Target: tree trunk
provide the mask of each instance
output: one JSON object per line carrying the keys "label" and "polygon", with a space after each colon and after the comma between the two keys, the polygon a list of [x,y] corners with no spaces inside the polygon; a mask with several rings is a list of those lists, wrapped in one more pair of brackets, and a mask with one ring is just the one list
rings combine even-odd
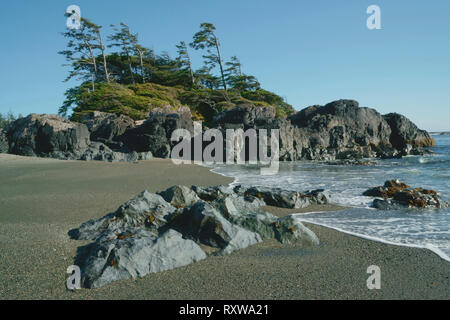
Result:
{"label": "tree trunk", "polygon": [[192,69],[191,62],[189,54],[187,50],[187,47],[186,50],[186,54],[187,58],[188,66],[190,73],[190,74],[192,85],[195,85],[195,81],[194,74]]}
{"label": "tree trunk", "polygon": [[141,74],[143,83],[145,83],[145,75],[143,63],[143,52],[139,50],[140,62]]}
{"label": "tree trunk", "polygon": [[218,56],[218,61],[220,68],[223,85],[225,91],[227,91],[227,89],[224,72],[222,62],[220,51],[220,47],[217,39],[214,34],[215,45],[217,50]]}
{"label": "tree trunk", "polygon": [[129,54],[128,51],[126,53],[128,61],[129,68],[130,72],[131,80],[132,78],[132,83],[135,84],[135,80],[133,74],[131,59]]}
{"label": "tree trunk", "polygon": [[109,73],[107,67],[106,56],[105,51],[105,47],[104,47],[101,35],[100,30],[97,30],[98,38],[99,43],[102,51],[103,60],[103,64],[105,75],[105,77],[108,83],[110,82]]}
{"label": "tree trunk", "polygon": [[85,44],[88,48],[91,56],[92,63],[94,67],[94,73],[92,73],[92,85],[93,93],[95,90],[95,83],[97,72],[97,66],[96,61],[91,45],[85,38],[84,33],[82,33],[82,38]]}

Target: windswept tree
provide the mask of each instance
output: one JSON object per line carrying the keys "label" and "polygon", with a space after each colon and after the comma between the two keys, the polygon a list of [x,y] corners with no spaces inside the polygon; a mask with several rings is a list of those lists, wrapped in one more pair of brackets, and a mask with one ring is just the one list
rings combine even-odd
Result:
{"label": "windswept tree", "polygon": [[238,56],[232,56],[230,59],[230,61],[226,62],[225,65],[227,68],[225,69],[225,73],[226,77],[233,76],[242,76],[242,66],[240,60],[236,57]]}
{"label": "windswept tree", "polygon": [[136,43],[133,47],[136,55],[139,59],[140,72],[142,80],[142,84],[146,82],[146,71],[144,65],[144,58],[149,56],[151,57],[153,53],[148,49],[143,47],[140,45]]}
{"label": "windswept tree", "polygon": [[176,46],[178,50],[178,55],[179,55],[177,59],[179,63],[187,69],[190,75],[192,85],[195,85],[195,79],[191,61],[186,43],[182,41],[177,45]]}
{"label": "windswept tree", "polygon": [[194,75],[196,79],[203,88],[214,89],[218,89],[220,86],[220,78],[215,76],[211,74],[211,69],[207,66],[203,66],[203,67],[197,70]]}
{"label": "windswept tree", "polygon": [[95,85],[98,69],[95,51],[99,49],[99,45],[97,42],[96,32],[91,23],[85,19],[81,19],[81,27],[78,29],[70,29],[67,31],[62,33],[64,37],[68,38],[67,49],[57,53],[64,55],[69,64],[64,65],[67,66],[71,66],[72,69],[65,81],[69,81],[70,79],[75,78],[79,80],[88,81],[90,80],[92,84],[92,91],[95,91]]}
{"label": "windswept tree", "polygon": [[210,23],[203,23],[199,26],[201,30],[194,35],[192,44],[190,42],[190,46],[196,50],[202,49],[206,49],[208,54],[203,56],[206,65],[209,69],[213,69],[217,65],[219,65],[221,76],[222,84],[225,91],[227,90],[227,88],[224,69],[222,61],[220,49],[220,45],[219,41],[214,32],[216,29],[214,25]]}
{"label": "windswept tree", "polygon": [[224,64],[228,67],[225,69],[226,79],[228,86],[238,91],[251,91],[260,89],[260,84],[254,76],[249,75],[245,75],[242,71],[242,65],[239,59],[235,56],[232,56],[229,61]]}
{"label": "windswept tree", "polygon": [[120,28],[114,25],[110,25],[112,26],[115,33],[109,36],[108,39],[113,42],[107,46],[111,48],[118,47],[121,51],[117,54],[126,58],[129,71],[129,75],[132,83],[135,84],[135,80],[133,70],[132,56],[135,51],[138,44],[137,34],[132,34],[130,30],[129,26],[121,22],[120,24]]}
{"label": "windswept tree", "polygon": [[106,51],[102,36],[101,34],[101,30],[102,26],[100,26],[86,19],[82,19],[82,21],[84,25],[87,29],[93,36],[93,37],[96,42],[96,48],[97,48],[101,51],[103,71],[105,79],[109,84],[110,81],[110,76],[108,71],[106,55]]}
{"label": "windswept tree", "polygon": [[244,75],[233,75],[228,77],[227,80],[228,85],[234,89],[235,90],[240,92],[247,91],[253,91],[261,89],[260,84],[254,76],[248,75],[242,74]]}

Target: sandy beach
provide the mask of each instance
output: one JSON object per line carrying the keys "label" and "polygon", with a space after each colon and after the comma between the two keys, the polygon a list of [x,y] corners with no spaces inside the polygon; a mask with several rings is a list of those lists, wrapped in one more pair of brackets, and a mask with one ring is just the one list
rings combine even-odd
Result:
{"label": "sandy beach", "polygon": [[[102,217],[142,191],[156,192],[177,184],[206,186],[231,183],[232,179],[212,173],[206,168],[193,165],[175,165],[169,160],[156,159],[137,163],[118,163],[67,161],[32,158],[0,154],[0,299],[450,299],[450,264],[429,250],[389,245],[366,240],[318,226],[308,225],[321,240],[320,247],[302,247],[298,245],[282,245],[275,241],[267,241],[225,256],[212,256],[198,263],[134,280],[122,280],[98,289],[70,291],[65,288],[67,267],[72,264],[78,247],[89,242],[71,240],[66,232],[88,220]],[[381,290],[368,290],[366,284],[369,275],[365,272],[370,264],[381,267]],[[309,207],[311,211],[339,210],[336,205]],[[272,213],[282,215],[294,212],[269,208]]]}

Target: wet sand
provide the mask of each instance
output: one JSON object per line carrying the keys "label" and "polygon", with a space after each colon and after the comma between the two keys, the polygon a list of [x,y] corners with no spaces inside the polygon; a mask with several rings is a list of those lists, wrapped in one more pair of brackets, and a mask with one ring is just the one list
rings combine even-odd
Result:
{"label": "wet sand", "polygon": [[[194,185],[208,185],[229,184],[232,179],[211,173],[207,168],[191,165],[176,166],[168,160],[143,161],[136,164],[68,161],[19,157],[10,155],[0,155],[0,299],[450,299],[450,264],[429,250],[388,245],[362,239],[319,226],[307,225],[317,234],[322,244],[318,247],[302,247],[298,245],[282,245],[275,241],[267,241],[226,256],[212,256],[198,263],[134,280],[122,280],[99,289],[71,291],[65,289],[67,267],[72,264],[78,246],[89,242],[69,239],[67,232],[87,220],[101,217],[114,210],[124,202],[146,189],[152,192],[162,190],[175,184]],[[381,269],[381,290],[368,290],[366,284],[369,275],[366,271],[369,265],[378,265]],[[312,212],[341,209],[335,205],[309,207]],[[273,214],[284,215],[294,212],[269,208]]]}

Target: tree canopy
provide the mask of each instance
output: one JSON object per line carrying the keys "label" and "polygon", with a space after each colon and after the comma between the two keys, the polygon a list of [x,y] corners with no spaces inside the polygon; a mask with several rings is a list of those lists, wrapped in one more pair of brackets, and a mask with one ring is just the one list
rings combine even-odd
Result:
{"label": "tree canopy", "polygon": [[[282,117],[293,113],[294,109],[276,94],[262,89],[256,77],[244,73],[244,68],[237,56],[233,56],[228,60],[223,59],[220,45],[215,26],[210,23],[202,23],[198,32],[194,34],[192,42],[188,46],[185,41],[180,41],[176,46],[178,57],[172,58],[166,51],[159,54],[141,44],[138,35],[126,24],[122,22],[117,26],[111,24],[111,34],[102,37],[102,27],[86,19],[81,19],[81,28],[68,30],[62,34],[68,39],[66,50],[58,52],[67,59],[70,68],[67,80],[76,79],[81,82],[78,86],[68,89],[65,94],[66,98],[59,110],[60,115],[67,116],[73,111],[71,116],[72,120],[79,120],[84,113],[96,110],[128,115],[136,119],[145,119],[152,108],[169,105],[175,108],[185,104],[190,107],[196,119],[209,121],[215,113],[240,104],[249,104],[257,106],[273,105],[276,109],[278,116]],[[203,64],[198,69],[194,68],[189,47],[202,52]],[[104,37],[108,42],[103,42]]]}

